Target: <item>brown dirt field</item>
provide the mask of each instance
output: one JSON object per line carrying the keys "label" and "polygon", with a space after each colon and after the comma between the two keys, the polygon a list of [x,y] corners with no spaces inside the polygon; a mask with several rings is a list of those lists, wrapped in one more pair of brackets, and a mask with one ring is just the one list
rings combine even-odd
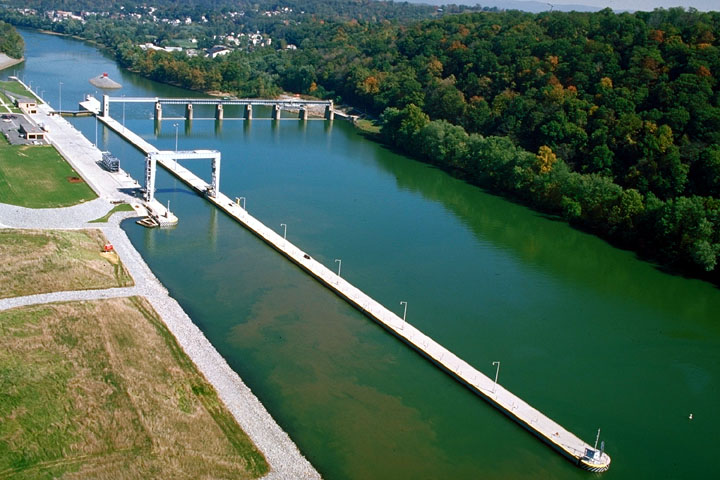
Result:
{"label": "brown dirt field", "polygon": [[115,256],[102,255],[102,246],[108,242],[100,230],[82,230],[68,231],[5,229],[0,229],[0,298],[4,298],[60,291],[120,287],[133,285],[132,279],[124,267]]}
{"label": "brown dirt field", "polygon": [[59,303],[12,309],[0,314],[0,478],[125,479],[149,479],[256,478],[267,472],[266,462],[218,399],[215,392],[182,351],[150,305],[142,297]]}

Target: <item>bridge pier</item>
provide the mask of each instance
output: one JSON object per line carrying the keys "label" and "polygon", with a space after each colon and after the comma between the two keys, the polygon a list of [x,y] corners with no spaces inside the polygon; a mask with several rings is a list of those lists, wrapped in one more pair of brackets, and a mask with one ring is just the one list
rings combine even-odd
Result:
{"label": "bridge pier", "polygon": [[298,118],[302,121],[306,121],[308,117],[308,109],[303,107],[299,109],[299,114]]}
{"label": "bridge pier", "polygon": [[156,102],[155,105],[155,109],[154,114],[155,122],[161,122],[162,120],[162,105],[160,102]]}
{"label": "bridge pier", "polygon": [[220,191],[219,187],[220,183],[220,171],[221,157],[219,152],[214,156],[212,157],[211,176],[211,186],[208,190],[207,194],[212,198],[216,198]]}
{"label": "bridge pier", "polygon": [[220,121],[223,120],[224,115],[223,106],[221,103],[218,103],[216,109],[215,116],[216,120]]}
{"label": "bridge pier", "polygon": [[334,120],[334,110],[332,104],[325,106],[325,119],[330,121]]}
{"label": "bridge pier", "polygon": [[273,120],[280,120],[281,116],[281,109],[280,105],[276,104],[273,106],[272,119]]}
{"label": "bridge pier", "polygon": [[193,118],[193,107],[192,103],[187,103],[186,106],[185,117],[187,121],[191,121]]}
{"label": "bridge pier", "polygon": [[253,112],[252,104],[246,104],[245,113],[245,119],[248,120],[252,120]]}
{"label": "bridge pier", "polygon": [[154,200],[155,187],[156,167],[156,157],[152,153],[146,156],[145,173],[145,188],[144,197],[145,201],[149,203]]}

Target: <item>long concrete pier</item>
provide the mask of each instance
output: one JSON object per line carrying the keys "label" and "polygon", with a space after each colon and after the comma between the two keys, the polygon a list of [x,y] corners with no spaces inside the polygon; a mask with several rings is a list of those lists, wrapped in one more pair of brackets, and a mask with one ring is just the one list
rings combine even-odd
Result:
{"label": "long concrete pier", "polygon": [[[175,176],[187,184],[272,247],[363,313],[501,411],[579,467],[594,472],[606,471],[612,461],[603,450],[587,443],[485,375],[363,292],[286,239],[250,215],[246,210],[218,190],[213,198],[205,194],[211,185],[176,162],[164,160],[159,156],[157,162]],[[108,116],[98,116],[99,120],[108,126],[146,155],[160,151],[155,147]]]}

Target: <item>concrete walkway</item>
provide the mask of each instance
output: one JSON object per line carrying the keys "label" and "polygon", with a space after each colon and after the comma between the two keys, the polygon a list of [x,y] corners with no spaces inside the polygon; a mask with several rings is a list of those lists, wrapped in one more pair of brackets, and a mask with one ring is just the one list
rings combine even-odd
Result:
{"label": "concrete walkway", "polygon": [[[120,190],[123,186],[115,179],[108,179],[109,173],[97,166],[92,158],[98,158],[99,152],[96,148],[83,142],[84,137],[63,118],[53,116],[53,125],[50,129],[51,142],[63,143],[62,156],[72,155],[75,159],[71,163],[100,196],[100,198],[77,206],[55,209],[32,209],[0,204],[0,226],[7,228],[64,229],[95,228],[102,231],[117,253],[135,282],[134,287],[48,293],[0,300],[0,311],[21,306],[61,301],[90,300],[138,295],[146,298],[176,338],[179,344],[204,376],[216,389],[220,398],[267,460],[271,470],[265,478],[269,480],[320,479],[320,475],[303,456],[287,434],[277,424],[260,402],[227,363],[155,276],[119,226],[120,220],[133,216],[133,211],[114,214],[108,223],[86,223],[106,214],[112,207],[111,200],[126,198],[132,202],[133,197]],[[75,155],[87,149],[96,150],[90,159],[78,159]]]}
{"label": "concrete walkway", "polygon": [[140,185],[125,172],[121,170],[115,173],[108,172],[99,165],[102,158],[102,152],[69,123],[66,119],[58,115],[51,114],[53,108],[46,104],[39,104],[36,113],[28,116],[37,124],[43,123],[47,131],[47,138],[51,143],[100,197],[110,200],[123,200],[129,203],[135,200]]}
{"label": "concrete walkway", "polygon": [[0,53],[0,70],[8,68],[12,66],[20,63],[24,61],[24,57],[19,59],[17,59],[10,57],[4,53]]}

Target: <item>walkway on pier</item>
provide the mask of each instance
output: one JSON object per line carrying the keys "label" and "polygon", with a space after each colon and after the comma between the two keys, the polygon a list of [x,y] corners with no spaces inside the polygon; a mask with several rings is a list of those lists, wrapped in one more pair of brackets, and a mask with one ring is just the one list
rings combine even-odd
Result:
{"label": "walkway on pier", "polygon": [[[258,220],[224,194],[217,192],[216,197],[204,197],[243,225],[257,236],[355,307],[430,360],[446,372],[478,394],[581,468],[593,471],[604,471],[609,468],[610,458],[606,453],[597,450],[488,377],[351,284]],[[176,162],[157,160],[168,171],[203,195],[207,191],[209,184]],[[98,118],[146,154],[159,150],[110,117]]]}

